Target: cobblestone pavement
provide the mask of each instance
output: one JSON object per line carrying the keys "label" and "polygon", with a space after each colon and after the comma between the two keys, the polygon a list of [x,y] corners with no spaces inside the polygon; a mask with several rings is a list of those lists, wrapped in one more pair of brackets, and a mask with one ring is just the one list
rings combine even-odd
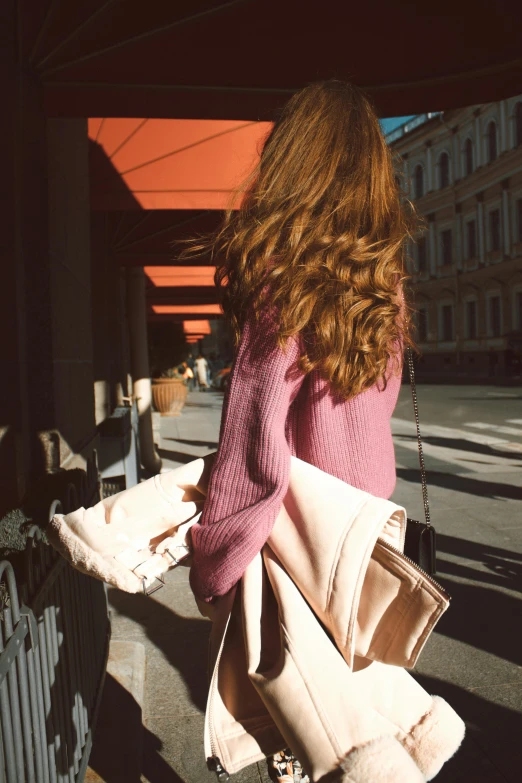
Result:
{"label": "cobblestone pavement", "polygon": [[[519,390],[500,391],[485,387],[420,386],[419,392],[433,520],[438,532],[439,578],[453,597],[452,606],[441,621],[421,657],[416,673],[425,688],[446,698],[466,720],[469,729],[462,749],[436,779],[442,783],[517,783],[521,780],[522,758],[522,501],[522,410]],[[114,638],[138,640],[145,645],[147,662],[144,716],[145,729],[142,780],[148,783],[214,783],[204,764],[202,741],[206,685],[206,664],[209,623],[199,615],[188,586],[188,570],[180,568],[169,573],[166,586],[151,597],[129,596],[110,589]],[[192,392],[180,418],[162,418],[160,452],[167,470],[217,448],[222,396],[216,392]],[[399,481],[392,500],[406,506],[411,517],[422,515],[416,448],[408,386],[404,386],[393,420]],[[254,765],[233,778],[238,783],[258,783],[268,780],[263,765]]]}

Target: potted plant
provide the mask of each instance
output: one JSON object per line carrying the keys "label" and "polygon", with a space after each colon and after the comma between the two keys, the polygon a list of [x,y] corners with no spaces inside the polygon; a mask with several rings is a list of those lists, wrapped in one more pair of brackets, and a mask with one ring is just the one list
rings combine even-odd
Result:
{"label": "potted plant", "polygon": [[187,382],[179,371],[177,367],[172,367],[163,371],[160,377],[156,378],[152,378],[152,395],[155,408],[159,411],[162,416],[179,416],[187,398]]}

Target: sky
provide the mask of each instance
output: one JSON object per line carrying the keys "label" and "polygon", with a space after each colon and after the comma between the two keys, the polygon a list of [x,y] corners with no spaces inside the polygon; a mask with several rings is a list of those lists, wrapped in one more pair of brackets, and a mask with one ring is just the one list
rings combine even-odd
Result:
{"label": "sky", "polygon": [[409,115],[411,116],[406,116],[390,118],[381,119],[380,121],[383,132],[386,134],[390,132],[396,128],[414,117],[416,115]]}

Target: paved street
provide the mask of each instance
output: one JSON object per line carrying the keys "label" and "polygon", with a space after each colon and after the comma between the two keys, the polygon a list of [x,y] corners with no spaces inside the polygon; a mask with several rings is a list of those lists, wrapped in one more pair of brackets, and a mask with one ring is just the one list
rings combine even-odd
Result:
{"label": "paved street", "polygon": [[[433,520],[438,532],[439,577],[454,599],[426,647],[416,673],[427,690],[444,696],[460,713],[469,725],[464,747],[437,777],[440,783],[519,783],[522,764],[522,601],[522,391],[511,387],[419,386],[418,393]],[[202,736],[206,683],[206,643],[209,623],[200,617],[191,596],[186,568],[170,572],[166,586],[152,597],[130,596],[111,590],[114,638],[142,641],[146,648],[147,673],[144,721],[146,728],[142,780],[151,783],[213,783],[203,760]],[[161,420],[161,454],[166,469],[216,449],[222,398],[220,393],[192,393],[181,417]],[[421,517],[422,509],[415,432],[409,386],[403,386],[393,421],[396,449],[398,480],[393,500],[406,506],[410,516]],[[233,778],[240,783],[260,783],[267,778],[262,765],[256,765]]]}
{"label": "paved street", "polygon": [[[418,672],[424,687],[447,698],[468,723],[468,735],[460,754],[449,763],[437,779],[444,783],[470,780],[474,783],[516,782],[520,780],[522,716],[522,391],[515,388],[460,386],[419,386],[418,395],[433,522],[438,532],[438,577],[454,599],[421,657]],[[421,519],[422,510],[415,431],[409,387],[403,386],[393,421],[396,451],[398,482],[392,500],[405,505],[411,515]]]}

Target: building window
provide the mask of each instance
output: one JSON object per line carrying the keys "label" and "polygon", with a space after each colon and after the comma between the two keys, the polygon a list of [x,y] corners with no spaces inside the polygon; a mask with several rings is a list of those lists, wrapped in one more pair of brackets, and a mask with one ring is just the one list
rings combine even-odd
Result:
{"label": "building window", "polygon": [[518,146],[522,145],[522,102],[518,102],[515,107],[515,145]]}
{"label": "building window", "polygon": [[473,162],[473,144],[471,139],[467,138],[465,142],[464,149],[464,160],[465,174],[468,176],[472,174],[474,169]]}
{"label": "building window", "polygon": [[497,157],[497,134],[496,123],[492,120],[487,127],[487,138],[488,160],[489,163],[493,162]]}
{"label": "building window", "polygon": [[419,273],[424,273],[427,268],[427,246],[426,237],[422,235],[417,241],[417,265]]}
{"label": "building window", "polygon": [[441,189],[449,186],[450,182],[450,164],[449,155],[444,151],[440,156],[439,161],[439,180]]}
{"label": "building window", "polygon": [[489,298],[489,314],[490,336],[493,337],[499,337],[501,333],[501,319],[500,296],[496,295]]}
{"label": "building window", "polygon": [[466,223],[467,257],[468,260],[477,258],[476,224],[476,220],[471,220]]}
{"label": "building window", "polygon": [[441,311],[441,331],[442,341],[449,342],[453,340],[453,304],[447,304],[442,306]]}
{"label": "building window", "polygon": [[441,232],[441,255],[442,265],[446,266],[452,264],[452,232],[450,228]]}
{"label": "building window", "polygon": [[489,213],[490,243],[490,250],[495,251],[500,250],[501,244],[501,234],[500,213],[500,209],[494,209]]}
{"label": "building window", "polygon": [[421,198],[424,194],[424,173],[423,168],[421,164],[417,164],[414,169],[414,195],[415,199]]}
{"label": "building window", "polygon": [[427,323],[427,310],[424,308],[422,308],[417,311],[417,338],[420,343],[423,343],[427,341],[428,332]]}
{"label": "building window", "polygon": [[471,300],[466,302],[466,335],[468,339],[477,339],[477,304],[476,300]]}

